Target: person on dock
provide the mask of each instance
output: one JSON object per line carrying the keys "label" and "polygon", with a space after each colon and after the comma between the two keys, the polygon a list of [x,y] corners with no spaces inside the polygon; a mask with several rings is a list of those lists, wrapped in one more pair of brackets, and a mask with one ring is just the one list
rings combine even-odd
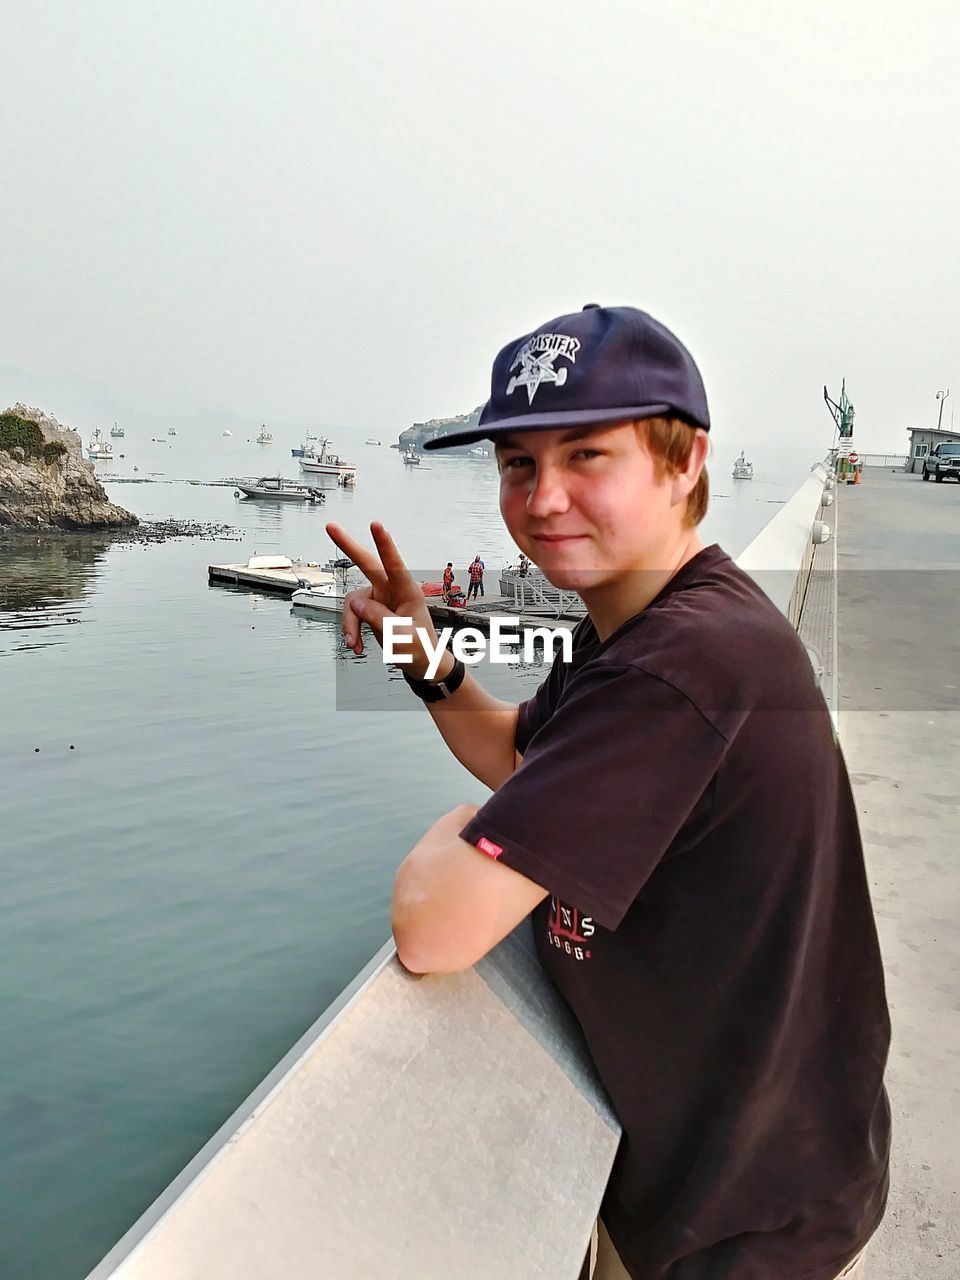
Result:
{"label": "person on dock", "polygon": [[[700,374],[688,351],[671,332],[640,310],[592,307],[548,322],[498,353],[490,396],[476,426],[432,440],[428,449],[493,439],[500,477],[500,510],[511,538],[554,586],[580,593],[588,613],[575,632],[572,663],[555,662],[537,693],[518,707],[495,698],[448,652],[428,681],[428,654],[415,640],[404,675],[456,757],[493,792],[482,806],[460,805],[440,818],[405,857],[394,882],[392,922],[399,958],[414,973],[468,969],[529,915],[541,964],[574,1012],[624,1134],[600,1210],[596,1280],[824,1280],[862,1275],[862,1252],[884,1214],[888,1185],[890,1114],[883,1081],[890,1031],[878,943],[851,787],[830,717],[799,636],[761,589],[717,545],[704,547],[697,530],[707,508],[708,405]],[[333,525],[329,533],[372,583],[344,603],[345,644],[362,654],[362,622],[381,640],[385,617],[397,614],[433,631],[422,594],[384,526],[374,524],[372,553]]]}
{"label": "person on dock", "polygon": [[454,585],[454,571],[452,562],[447,562],[443,572],[442,580],[443,590],[443,599],[447,602]]}
{"label": "person on dock", "polygon": [[478,552],[474,559],[470,564],[468,569],[469,581],[467,599],[480,597],[484,596],[483,580],[485,565]]}

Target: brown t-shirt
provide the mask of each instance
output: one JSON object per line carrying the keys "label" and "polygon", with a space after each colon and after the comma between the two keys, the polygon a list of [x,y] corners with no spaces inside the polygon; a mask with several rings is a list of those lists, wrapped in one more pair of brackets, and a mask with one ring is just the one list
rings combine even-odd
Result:
{"label": "brown t-shirt", "polygon": [[611,1237],[634,1280],[831,1280],[868,1240],[883,1214],[888,1182],[889,1111],[882,1079],[890,1035],[883,977],[858,828],[847,772],[807,655],[795,632],[754,582],[714,545],[687,562],[650,605],[601,644],[589,619],[577,627],[572,664],[556,663],[536,695],[520,708],[517,744],[524,761],[464,829],[464,837],[553,894],[532,915],[541,962],[577,1016],[624,1133],[602,1210]]}

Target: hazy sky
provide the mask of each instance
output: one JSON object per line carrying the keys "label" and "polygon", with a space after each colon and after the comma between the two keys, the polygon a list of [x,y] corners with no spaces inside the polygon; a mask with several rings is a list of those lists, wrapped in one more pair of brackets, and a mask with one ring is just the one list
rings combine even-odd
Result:
{"label": "hazy sky", "polygon": [[651,3],[381,0],[340,3],[244,0],[34,0],[6,8],[3,29],[3,126],[0,130],[0,401],[26,398],[85,428],[99,415],[233,413],[255,421],[364,425],[387,432],[431,416],[465,411],[487,396],[490,360],[502,344],[538,323],[590,301],[643,306],[688,343],[705,375],[717,436],[745,445],[779,434],[828,444],[830,425],[820,394],[846,376],[863,449],[905,450],[908,423],[936,424],[936,390],[952,386],[943,417],[960,425],[960,5],[802,0]]}

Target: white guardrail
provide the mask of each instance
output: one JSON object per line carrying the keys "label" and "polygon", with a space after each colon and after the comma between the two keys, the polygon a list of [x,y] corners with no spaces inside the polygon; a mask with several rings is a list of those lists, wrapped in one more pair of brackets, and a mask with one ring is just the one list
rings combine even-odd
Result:
{"label": "white guardrail", "polygon": [[[577,1280],[618,1144],[619,1127],[593,1070],[578,1027],[538,964],[528,920],[469,972],[414,978],[400,966],[392,943],[387,943],[92,1272],[87,1280],[360,1280],[478,1280],[521,1275],[527,1280]],[[785,612],[795,611],[812,558],[811,531],[822,508],[828,471],[820,466],[739,558]]]}

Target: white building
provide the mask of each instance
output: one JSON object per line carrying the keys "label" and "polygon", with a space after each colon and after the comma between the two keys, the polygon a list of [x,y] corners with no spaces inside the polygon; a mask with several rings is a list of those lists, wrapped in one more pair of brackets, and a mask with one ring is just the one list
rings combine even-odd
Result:
{"label": "white building", "polygon": [[930,428],[909,427],[908,431],[910,436],[910,445],[904,470],[908,472],[918,472],[922,470],[923,460],[937,445],[949,441],[960,441],[960,432]]}

